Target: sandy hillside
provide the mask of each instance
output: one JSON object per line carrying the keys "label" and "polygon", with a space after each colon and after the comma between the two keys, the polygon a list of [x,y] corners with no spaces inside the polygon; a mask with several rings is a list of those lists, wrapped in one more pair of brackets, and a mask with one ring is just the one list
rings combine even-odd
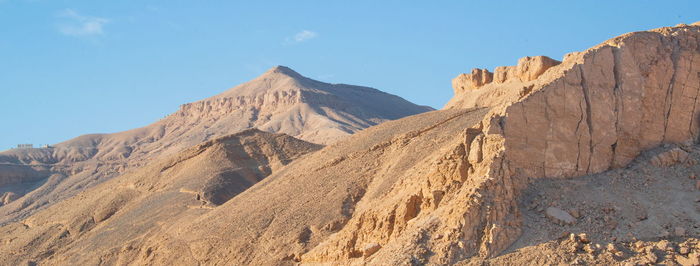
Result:
{"label": "sandy hillside", "polygon": [[321,145],[309,143],[283,134],[274,134],[253,129],[205,142],[164,159],[153,162],[128,174],[110,180],[37,213],[19,223],[14,223],[2,228],[0,251],[0,261],[18,265],[22,262],[42,260],[53,253],[74,252],[107,261],[126,245],[136,245],[145,237],[164,229],[181,220],[187,221],[203,215],[294,160],[308,153],[321,149]]}
{"label": "sandy hillside", "polygon": [[386,121],[431,110],[429,107],[415,105],[399,97],[372,88],[340,84],[331,84],[309,79],[286,67],[276,66],[255,79],[230,89],[216,96],[192,103],[182,105],[179,111],[146,127],[118,133],[85,135],[56,145],[48,149],[16,149],[0,153],[0,197],[9,192],[7,201],[0,201],[0,224],[28,215],[94,185],[132,169],[139,167],[158,157],[172,154],[205,141],[251,128],[257,128],[267,132],[284,133],[316,144],[329,144],[364,128]]}

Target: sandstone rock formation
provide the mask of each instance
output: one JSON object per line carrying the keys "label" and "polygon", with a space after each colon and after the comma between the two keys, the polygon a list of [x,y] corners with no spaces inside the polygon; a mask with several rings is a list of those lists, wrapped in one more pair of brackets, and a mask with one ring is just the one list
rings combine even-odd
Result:
{"label": "sandstone rock formation", "polygon": [[[386,121],[431,110],[429,107],[415,105],[401,98],[372,88],[340,84],[331,84],[309,79],[286,67],[276,66],[252,81],[239,85],[216,96],[192,103],[182,105],[180,110],[149,126],[119,133],[86,135],[43,149],[18,149],[0,153],[0,186],[15,186],[19,195],[29,194],[15,203],[0,207],[0,224],[28,215],[35,211],[101,182],[137,167],[160,156],[172,154],[205,141],[251,128],[258,128],[266,132],[283,133],[318,144],[328,144],[364,128]],[[32,194],[24,190],[28,188],[35,188]],[[44,182],[39,187],[35,186],[35,182]]]}
{"label": "sandstone rock formation", "polygon": [[480,87],[493,81],[493,75],[494,74],[485,69],[474,68],[471,74],[461,74],[452,81],[455,94],[464,92],[468,90],[478,89]]}
{"label": "sandstone rock formation", "polygon": [[[687,156],[700,158],[695,143],[699,134],[697,97],[700,92],[700,61],[693,58],[700,53],[700,23],[625,34],[587,50],[567,55],[561,63],[543,57],[523,58],[516,67],[499,68],[494,76],[482,69],[456,79],[455,96],[443,110],[424,113],[371,127],[294,161],[210,211],[169,222],[143,236],[127,236],[113,242],[101,237],[111,227],[92,223],[110,215],[91,215],[92,219],[63,218],[57,205],[17,223],[0,227],[0,242],[10,243],[0,253],[4,261],[20,262],[39,260],[45,264],[257,264],[441,264],[524,263],[516,257],[531,248],[534,263],[605,264],[622,261],[652,263],[667,261],[692,264],[700,249],[696,248],[700,216],[690,171],[700,171],[697,166],[685,163],[658,169],[643,152],[683,143]],[[577,192],[561,193],[567,186],[544,187],[532,209],[523,210],[522,198],[531,199],[528,189],[546,181],[555,186],[555,181],[586,182],[579,176],[601,174],[615,176],[597,179]],[[681,239],[663,242],[647,228],[690,228]],[[543,215],[549,206],[579,217],[575,223],[554,224]],[[604,248],[601,238],[624,237],[630,232],[657,242],[652,246],[631,236],[623,243]],[[562,235],[562,227],[589,230],[549,241],[532,236],[541,232]],[[70,200],[79,202],[122,202],[116,199],[97,201],[98,189],[92,189]],[[680,198],[664,197],[664,190],[644,191],[649,186],[664,187]],[[622,219],[635,219],[636,229],[623,231]],[[663,204],[681,199],[676,210],[667,210]],[[642,160],[629,172],[620,172],[635,159]],[[80,236],[81,228],[88,228],[94,239]],[[530,225],[548,224],[541,231],[531,230]],[[645,175],[652,170],[669,180]],[[560,255],[564,250],[585,256]],[[542,204],[546,196],[559,198]],[[599,196],[586,200],[579,200],[586,195]],[[598,207],[594,214],[588,207]]]}
{"label": "sandstone rock formation", "polygon": [[[500,182],[513,183],[511,193],[515,194],[530,178],[551,177],[571,177],[597,173],[627,165],[643,151],[665,143],[679,143],[697,140],[699,111],[695,107],[700,89],[700,61],[692,59],[700,53],[700,26],[682,26],[625,34],[583,52],[570,55],[560,65],[551,68],[538,78],[515,92],[505,92],[506,98],[512,96],[518,100],[508,103],[496,103],[484,123],[488,125],[485,145],[493,145],[499,152],[490,155],[496,160],[490,177]],[[519,229],[513,230],[502,226],[513,222],[506,216],[519,217],[519,210],[512,208],[512,197],[501,197],[491,191],[485,198],[495,199],[487,203],[503,211],[493,220],[476,228],[494,228],[499,238],[495,241],[481,241],[482,256],[498,254],[517,237]],[[474,106],[470,102],[454,100],[450,108]],[[483,89],[506,91],[508,86]],[[457,100],[465,95],[456,95]]]}

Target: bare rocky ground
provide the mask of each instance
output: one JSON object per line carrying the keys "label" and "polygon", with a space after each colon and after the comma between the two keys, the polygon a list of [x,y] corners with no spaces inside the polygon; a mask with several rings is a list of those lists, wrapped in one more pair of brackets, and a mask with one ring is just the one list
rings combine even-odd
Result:
{"label": "bare rocky ground", "polygon": [[[464,261],[465,264],[508,265],[538,264],[607,265],[642,265],[651,264],[674,265],[699,265],[700,257],[700,178],[700,145],[666,145],[642,154],[627,167],[589,176],[570,179],[542,179],[534,181],[524,192],[519,205],[523,215],[523,235],[501,255],[493,259]],[[672,157],[677,151],[687,152],[688,156]],[[567,217],[573,218],[573,222],[567,223]]]}

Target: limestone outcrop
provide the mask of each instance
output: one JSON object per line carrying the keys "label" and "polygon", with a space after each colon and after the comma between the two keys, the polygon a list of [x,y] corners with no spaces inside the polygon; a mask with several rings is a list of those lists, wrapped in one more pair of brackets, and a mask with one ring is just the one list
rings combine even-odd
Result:
{"label": "limestone outcrop", "polygon": [[486,69],[473,69],[471,74],[460,74],[452,81],[455,97],[447,103],[446,108],[463,108],[490,107],[515,101],[519,99],[530,92],[539,78],[550,69],[560,64],[561,62],[545,56],[522,57],[515,66],[504,66],[496,67],[493,73]]}
{"label": "limestone outcrop", "polygon": [[[525,82],[531,81],[537,79],[543,74],[550,68],[555,66],[561,63],[561,62],[550,58],[545,56],[535,56],[533,57],[526,57],[519,59],[518,63],[516,67],[515,72],[520,81]],[[505,81],[509,81],[506,78]]]}
{"label": "limestone outcrop", "polygon": [[[494,152],[481,155],[493,161],[489,178],[512,184],[512,193],[517,193],[528,180],[545,177],[552,178],[576,177],[626,166],[642,152],[665,143],[681,143],[698,140],[700,110],[696,108],[700,87],[700,30],[698,26],[682,25],[626,34],[612,39],[583,52],[571,54],[560,64],[550,68],[537,78],[521,86],[510,87],[506,84],[482,89],[505,92],[506,98],[494,101],[490,112],[484,120],[484,146],[492,146]],[[482,255],[491,256],[500,252],[517,238],[517,234],[502,225],[514,222],[504,217],[519,217],[518,209],[497,208],[500,212],[495,220],[475,226],[474,230],[493,228],[493,233],[504,237],[481,242]],[[491,199],[484,206],[507,206],[512,197],[499,196],[496,192],[488,191],[482,198]],[[456,95],[447,108],[473,107],[473,103],[459,100],[466,95]],[[508,95],[517,97],[508,99]],[[671,158],[680,158],[682,154]]]}
{"label": "limestone outcrop", "polygon": [[486,69],[480,69],[476,68],[472,70],[471,74],[461,74],[456,77],[452,82],[455,94],[464,92],[468,90],[473,90],[478,88],[493,81],[493,73],[492,73]]}

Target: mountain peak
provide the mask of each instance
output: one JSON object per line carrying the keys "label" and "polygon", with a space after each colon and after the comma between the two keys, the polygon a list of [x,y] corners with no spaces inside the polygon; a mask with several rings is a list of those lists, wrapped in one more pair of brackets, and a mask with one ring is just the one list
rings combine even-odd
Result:
{"label": "mountain peak", "polygon": [[276,74],[280,74],[288,76],[295,78],[303,78],[303,76],[297,72],[288,67],[280,65],[278,65],[271,68],[267,71],[265,73],[263,76],[273,75]]}

